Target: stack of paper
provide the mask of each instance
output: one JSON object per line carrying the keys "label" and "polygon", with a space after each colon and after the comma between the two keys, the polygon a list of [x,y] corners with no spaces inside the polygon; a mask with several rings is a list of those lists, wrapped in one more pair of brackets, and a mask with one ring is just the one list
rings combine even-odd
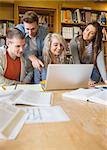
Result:
{"label": "stack of paper", "polygon": [[[36,91],[32,89],[20,89],[18,90],[11,90],[9,91],[7,90],[0,92],[0,139],[15,139],[22,127],[25,122],[29,123],[48,122],[68,121],[69,121],[69,117],[68,117],[60,106],[51,106],[52,102],[52,92],[42,92]],[[29,108],[28,106],[27,106],[23,108],[18,108],[15,106],[12,105],[14,104],[20,104],[29,105]],[[37,106],[35,107],[30,107],[31,106]]]}
{"label": "stack of paper", "polygon": [[15,106],[5,103],[1,102],[0,105],[0,139],[15,139],[21,129],[27,118],[27,113],[25,111],[15,107]]}

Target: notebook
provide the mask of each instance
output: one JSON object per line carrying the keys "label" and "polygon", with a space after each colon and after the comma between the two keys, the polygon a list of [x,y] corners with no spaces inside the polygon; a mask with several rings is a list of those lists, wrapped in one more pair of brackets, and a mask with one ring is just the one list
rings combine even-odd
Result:
{"label": "notebook", "polygon": [[75,89],[83,87],[86,88],[88,87],[88,82],[90,78],[92,72],[93,66],[93,64],[49,64],[48,67],[47,72],[46,83],[43,87],[44,90],[58,90],[71,89]]}

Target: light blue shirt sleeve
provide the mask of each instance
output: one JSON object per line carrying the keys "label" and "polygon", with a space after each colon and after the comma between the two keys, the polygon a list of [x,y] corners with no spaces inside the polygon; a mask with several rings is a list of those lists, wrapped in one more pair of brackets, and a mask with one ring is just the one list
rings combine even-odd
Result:
{"label": "light blue shirt sleeve", "polygon": [[103,50],[98,54],[97,59],[97,66],[101,75],[101,76],[104,82],[105,79],[106,81],[107,79],[107,74],[104,60],[104,51]]}

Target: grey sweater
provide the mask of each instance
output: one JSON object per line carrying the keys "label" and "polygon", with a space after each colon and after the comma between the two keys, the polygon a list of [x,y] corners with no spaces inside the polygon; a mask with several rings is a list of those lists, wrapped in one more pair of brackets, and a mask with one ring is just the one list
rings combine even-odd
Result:
{"label": "grey sweater", "polygon": [[[101,76],[103,80],[103,81],[107,79],[107,75],[105,66],[104,57],[104,53],[103,49],[102,49],[97,56],[96,62],[97,66],[98,69]],[[72,60],[74,64],[79,64],[80,63],[79,54],[79,48],[77,43],[75,39],[72,39],[70,42],[69,49],[70,47],[70,51],[72,55]]]}

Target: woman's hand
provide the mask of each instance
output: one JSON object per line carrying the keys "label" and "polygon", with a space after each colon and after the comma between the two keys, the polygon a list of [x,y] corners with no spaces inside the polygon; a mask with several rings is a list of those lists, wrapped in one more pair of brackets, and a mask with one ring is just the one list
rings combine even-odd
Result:
{"label": "woman's hand", "polygon": [[88,86],[90,87],[94,87],[96,82],[90,79],[88,82]]}
{"label": "woman's hand", "polygon": [[107,84],[107,80],[104,80],[104,83]]}

